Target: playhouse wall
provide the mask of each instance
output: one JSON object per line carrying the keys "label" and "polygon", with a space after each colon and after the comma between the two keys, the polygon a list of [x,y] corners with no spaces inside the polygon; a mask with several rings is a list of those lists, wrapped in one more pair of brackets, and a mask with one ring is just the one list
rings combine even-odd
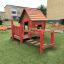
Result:
{"label": "playhouse wall", "polygon": [[25,13],[23,19],[29,19],[28,15],[26,14],[28,13]]}
{"label": "playhouse wall", "polygon": [[45,29],[45,21],[33,21],[32,23],[32,27],[35,28],[37,24],[38,25],[41,25],[42,23],[42,29]]}

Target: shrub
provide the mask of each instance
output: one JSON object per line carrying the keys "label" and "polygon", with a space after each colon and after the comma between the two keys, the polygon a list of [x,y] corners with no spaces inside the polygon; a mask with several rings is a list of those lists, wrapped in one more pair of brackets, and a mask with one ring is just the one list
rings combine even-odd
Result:
{"label": "shrub", "polygon": [[61,19],[60,22],[60,24],[64,25],[64,19]]}
{"label": "shrub", "polygon": [[4,21],[9,21],[9,19],[5,19]]}
{"label": "shrub", "polygon": [[0,25],[2,25],[3,21],[1,19],[0,21]]}

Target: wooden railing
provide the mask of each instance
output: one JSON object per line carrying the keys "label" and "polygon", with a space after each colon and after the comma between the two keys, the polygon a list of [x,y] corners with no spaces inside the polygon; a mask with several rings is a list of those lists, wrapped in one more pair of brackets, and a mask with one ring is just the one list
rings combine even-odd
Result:
{"label": "wooden railing", "polygon": [[13,21],[11,21],[11,25],[12,35],[12,40],[14,40],[15,36],[18,36],[20,41],[20,45],[23,41],[23,32],[21,24],[20,26],[15,26],[13,23]]}
{"label": "wooden railing", "polygon": [[19,36],[20,34],[20,27],[18,26],[14,26],[14,35],[15,35]]}

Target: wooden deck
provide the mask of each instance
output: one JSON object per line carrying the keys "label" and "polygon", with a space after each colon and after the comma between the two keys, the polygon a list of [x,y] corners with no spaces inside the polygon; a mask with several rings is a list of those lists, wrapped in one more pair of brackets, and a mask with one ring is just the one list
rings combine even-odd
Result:
{"label": "wooden deck", "polygon": [[[29,38],[28,34],[27,34],[23,36],[23,39],[25,39]],[[15,38],[20,40],[20,37],[16,35],[14,35],[14,39]],[[37,37],[40,35],[34,34],[33,33],[32,37],[38,36]]]}
{"label": "wooden deck", "polygon": [[[38,47],[40,46],[40,42],[38,40],[30,39],[25,41],[28,43],[26,44],[30,44]],[[42,44],[44,45],[44,49],[49,48],[53,47],[52,46],[52,44]],[[24,35],[23,39],[26,39],[30,37],[28,35]],[[20,37],[16,35],[13,36],[17,39],[20,40]],[[33,35],[33,37],[34,37],[34,36]]]}
{"label": "wooden deck", "polygon": [[[20,39],[20,37],[16,35],[14,35],[14,38],[18,39],[19,41]],[[24,35],[23,39],[26,39],[30,37],[28,35]]]}

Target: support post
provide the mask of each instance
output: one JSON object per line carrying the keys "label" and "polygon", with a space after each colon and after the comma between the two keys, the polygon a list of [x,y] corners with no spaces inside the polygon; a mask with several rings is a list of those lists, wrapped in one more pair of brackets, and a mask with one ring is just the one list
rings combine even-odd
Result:
{"label": "support post", "polygon": [[52,31],[51,34],[51,42],[53,48],[54,45],[54,31]]}
{"label": "support post", "polygon": [[44,50],[44,30],[41,30],[40,33],[40,54],[42,54]]}
{"label": "support post", "polygon": [[31,39],[32,36],[31,32],[32,24],[31,26],[31,21],[28,21],[28,26],[29,30],[28,35]]}
{"label": "support post", "polygon": [[20,24],[19,33],[20,31],[19,35],[20,39],[20,44],[22,44],[23,40],[23,26],[21,22]]}
{"label": "support post", "polygon": [[46,25],[45,21],[46,23],[45,19],[42,23],[42,29],[45,30],[45,26]]}
{"label": "support post", "polygon": [[12,36],[12,40],[14,40],[14,29],[13,20],[11,20],[11,24]]}
{"label": "support post", "polygon": [[44,23],[44,29],[45,31],[46,22],[45,20]]}

